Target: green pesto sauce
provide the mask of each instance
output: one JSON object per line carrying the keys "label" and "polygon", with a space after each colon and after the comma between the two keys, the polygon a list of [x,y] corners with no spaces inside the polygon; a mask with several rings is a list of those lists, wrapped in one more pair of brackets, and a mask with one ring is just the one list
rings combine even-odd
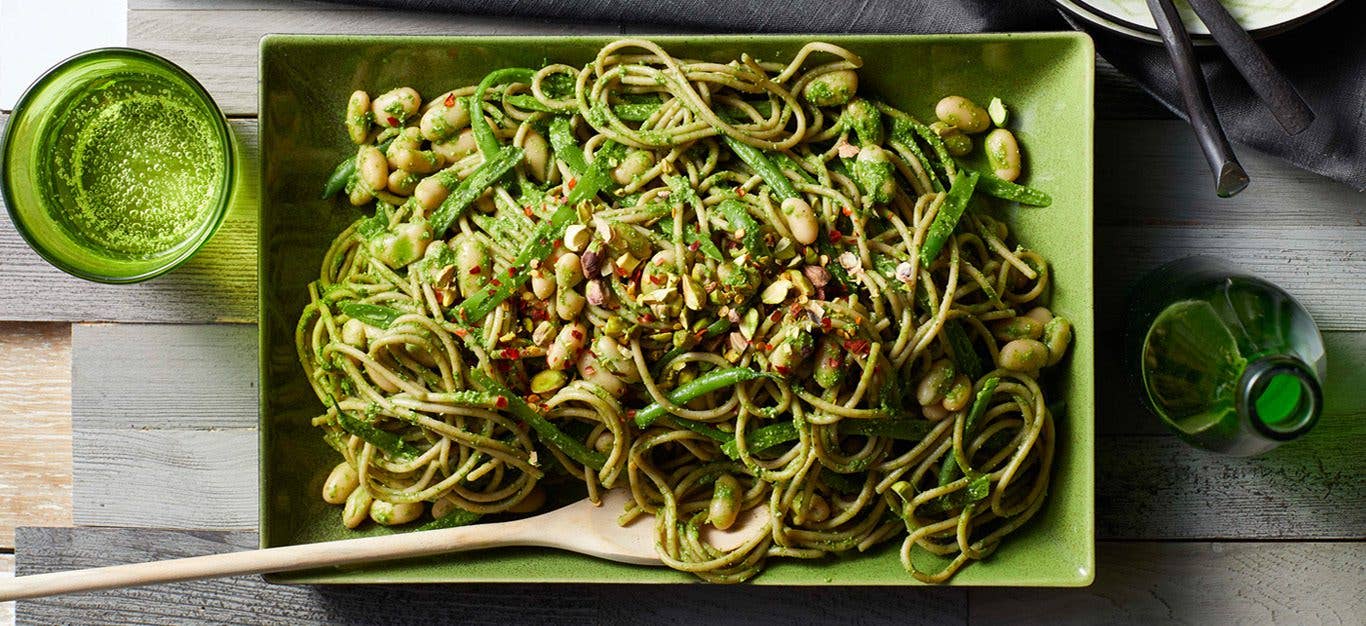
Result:
{"label": "green pesto sauce", "polygon": [[119,74],[95,84],[78,95],[56,127],[42,160],[49,166],[40,169],[40,183],[47,191],[49,213],[73,239],[114,259],[143,259],[159,257],[192,236],[214,207],[226,164],[212,120],[187,90],[162,78],[143,74]]}

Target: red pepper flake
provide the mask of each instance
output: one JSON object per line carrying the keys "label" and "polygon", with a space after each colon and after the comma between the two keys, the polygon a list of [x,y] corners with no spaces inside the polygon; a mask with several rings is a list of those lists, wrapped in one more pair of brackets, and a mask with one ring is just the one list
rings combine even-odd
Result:
{"label": "red pepper flake", "polygon": [[388,124],[392,127],[395,127],[399,125],[399,120],[392,116],[388,116],[387,119]]}
{"label": "red pepper flake", "polygon": [[594,367],[588,366],[584,368],[584,375],[590,377],[595,375],[597,370]]}
{"label": "red pepper flake", "polygon": [[503,396],[498,396],[495,401],[495,407],[501,409],[508,407],[509,402],[507,398]]}
{"label": "red pepper flake", "polygon": [[748,193],[742,185],[741,187],[737,187],[736,192],[737,197],[743,197]]}
{"label": "red pepper flake", "polygon": [[467,271],[471,275],[479,275],[482,271],[481,267],[476,265]]}
{"label": "red pepper flake", "polygon": [[505,348],[499,353],[503,358],[511,360],[518,359],[521,355],[520,351],[516,348]]}
{"label": "red pepper flake", "polygon": [[766,342],[761,342],[758,347],[764,352],[771,351],[775,348],[772,344]]}
{"label": "red pepper flake", "polygon": [[446,107],[453,107],[456,101],[454,93],[449,93],[443,102]]}
{"label": "red pepper flake", "polygon": [[821,319],[821,325],[823,330],[828,331],[832,328],[832,322],[830,318],[826,317]]}
{"label": "red pepper flake", "polygon": [[573,329],[571,332],[572,337],[576,340],[583,340],[584,336],[583,332],[577,329]]}
{"label": "red pepper flake", "polygon": [[842,212],[844,216],[848,217],[853,215],[853,211],[851,207],[846,206],[842,208]]}
{"label": "red pepper flake", "polygon": [[539,395],[533,393],[526,396],[525,400],[528,404],[533,405],[539,403],[541,399]]}
{"label": "red pepper flake", "polygon": [[777,323],[781,319],[782,315],[782,310],[775,310],[769,317],[770,321]]}
{"label": "red pepper flake", "polygon": [[510,266],[507,270],[507,273],[508,277],[513,278],[511,277],[516,277],[517,273],[517,271],[515,267]]}
{"label": "red pepper flake", "polygon": [[652,275],[649,279],[653,284],[659,285],[663,284],[665,281],[664,277],[659,275]]}
{"label": "red pepper flake", "polygon": [[626,417],[628,417],[628,419],[634,419],[637,413],[637,409],[629,409],[626,413]]}
{"label": "red pepper flake", "polygon": [[863,339],[857,340],[849,340],[842,343],[845,349],[852,353],[860,355],[864,355],[868,353],[870,345],[870,341]]}
{"label": "red pepper flake", "polygon": [[774,369],[778,374],[786,376],[790,372],[790,368],[786,366],[775,366]]}
{"label": "red pepper flake", "polygon": [[842,240],[843,236],[841,232],[836,229],[831,229],[828,236],[830,243],[838,244]]}
{"label": "red pepper flake", "polygon": [[577,183],[577,178],[571,178],[567,184],[567,189],[571,191],[576,187]]}
{"label": "red pepper flake", "polygon": [[640,321],[647,324],[655,322],[655,317],[650,313],[645,313],[640,316]]}
{"label": "red pepper flake", "polygon": [[497,287],[501,287],[502,283],[497,279],[495,278],[491,278],[489,282],[492,286]]}
{"label": "red pepper flake", "polygon": [[833,358],[828,359],[826,363],[828,367],[834,368],[840,366],[840,359],[831,357]]}
{"label": "red pepper flake", "polygon": [[533,210],[530,205],[526,205],[523,207],[523,211],[526,217],[530,218],[534,216]]}
{"label": "red pepper flake", "polygon": [[453,333],[458,337],[463,338],[467,336],[468,332],[463,328],[454,328]]}
{"label": "red pepper flake", "polygon": [[694,241],[688,246],[690,251],[696,252],[700,247],[700,241]]}

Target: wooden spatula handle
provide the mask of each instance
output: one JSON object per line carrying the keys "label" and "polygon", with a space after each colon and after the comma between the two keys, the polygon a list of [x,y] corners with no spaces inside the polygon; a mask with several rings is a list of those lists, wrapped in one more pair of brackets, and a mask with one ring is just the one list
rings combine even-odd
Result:
{"label": "wooden spatula handle", "polygon": [[64,594],[222,577],[292,571],[381,561],[503,546],[535,543],[531,525],[510,522],[389,535],[193,557],[157,562],[138,563],[0,579],[0,602]]}

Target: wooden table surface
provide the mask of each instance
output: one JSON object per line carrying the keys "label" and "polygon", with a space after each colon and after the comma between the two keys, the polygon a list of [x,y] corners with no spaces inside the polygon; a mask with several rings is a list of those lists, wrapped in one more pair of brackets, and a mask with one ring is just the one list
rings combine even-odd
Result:
{"label": "wooden table surface", "polygon": [[[1096,206],[1099,345],[1097,528],[1100,539],[1096,584],[1086,589],[816,589],[546,585],[328,588],[272,587],[252,578],[0,604],[0,623],[160,622],[390,623],[453,617],[492,623],[736,620],[764,623],[807,621],[927,623],[1225,621],[1366,624],[1366,287],[1366,198],[1343,186],[1244,149],[1240,152],[1254,183],[1234,200],[1217,200],[1190,132],[1103,62],[1098,69]],[[244,150],[248,188],[212,244],[182,270],[144,285],[115,287],[90,284],[61,274],[31,252],[0,213],[0,427],[0,577],[17,567],[20,574],[253,547],[257,515],[255,273],[257,40],[267,32],[422,34],[624,32],[623,28],[235,0],[213,4],[162,0],[129,0],[128,45],[163,54],[201,79],[230,116]],[[1277,283],[1302,300],[1324,331],[1329,361],[1325,416],[1314,432],[1259,459],[1233,459],[1201,453],[1178,442],[1137,406],[1120,380],[1117,337],[1128,281],[1159,263],[1194,252],[1223,256]]]}

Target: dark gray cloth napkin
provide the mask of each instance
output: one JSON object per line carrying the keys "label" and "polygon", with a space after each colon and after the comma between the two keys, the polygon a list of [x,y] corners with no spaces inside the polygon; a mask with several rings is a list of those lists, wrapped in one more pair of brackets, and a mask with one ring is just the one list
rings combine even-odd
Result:
{"label": "dark gray cloth napkin", "polygon": [[[1171,64],[1161,45],[1137,41],[1067,18],[1045,0],[865,0],[845,3],[838,0],[379,0],[345,0],[349,3],[415,10],[591,22],[661,26],[706,32],[921,33],[1080,29],[1090,32],[1102,57],[1133,78],[1171,110],[1185,117]],[[1295,137],[1287,136],[1218,48],[1205,48],[1198,52],[1222,122],[1232,140],[1366,191],[1366,25],[1366,0],[1348,0],[1317,19],[1292,31],[1262,40],[1262,46],[1299,89],[1318,117],[1311,127]]]}

